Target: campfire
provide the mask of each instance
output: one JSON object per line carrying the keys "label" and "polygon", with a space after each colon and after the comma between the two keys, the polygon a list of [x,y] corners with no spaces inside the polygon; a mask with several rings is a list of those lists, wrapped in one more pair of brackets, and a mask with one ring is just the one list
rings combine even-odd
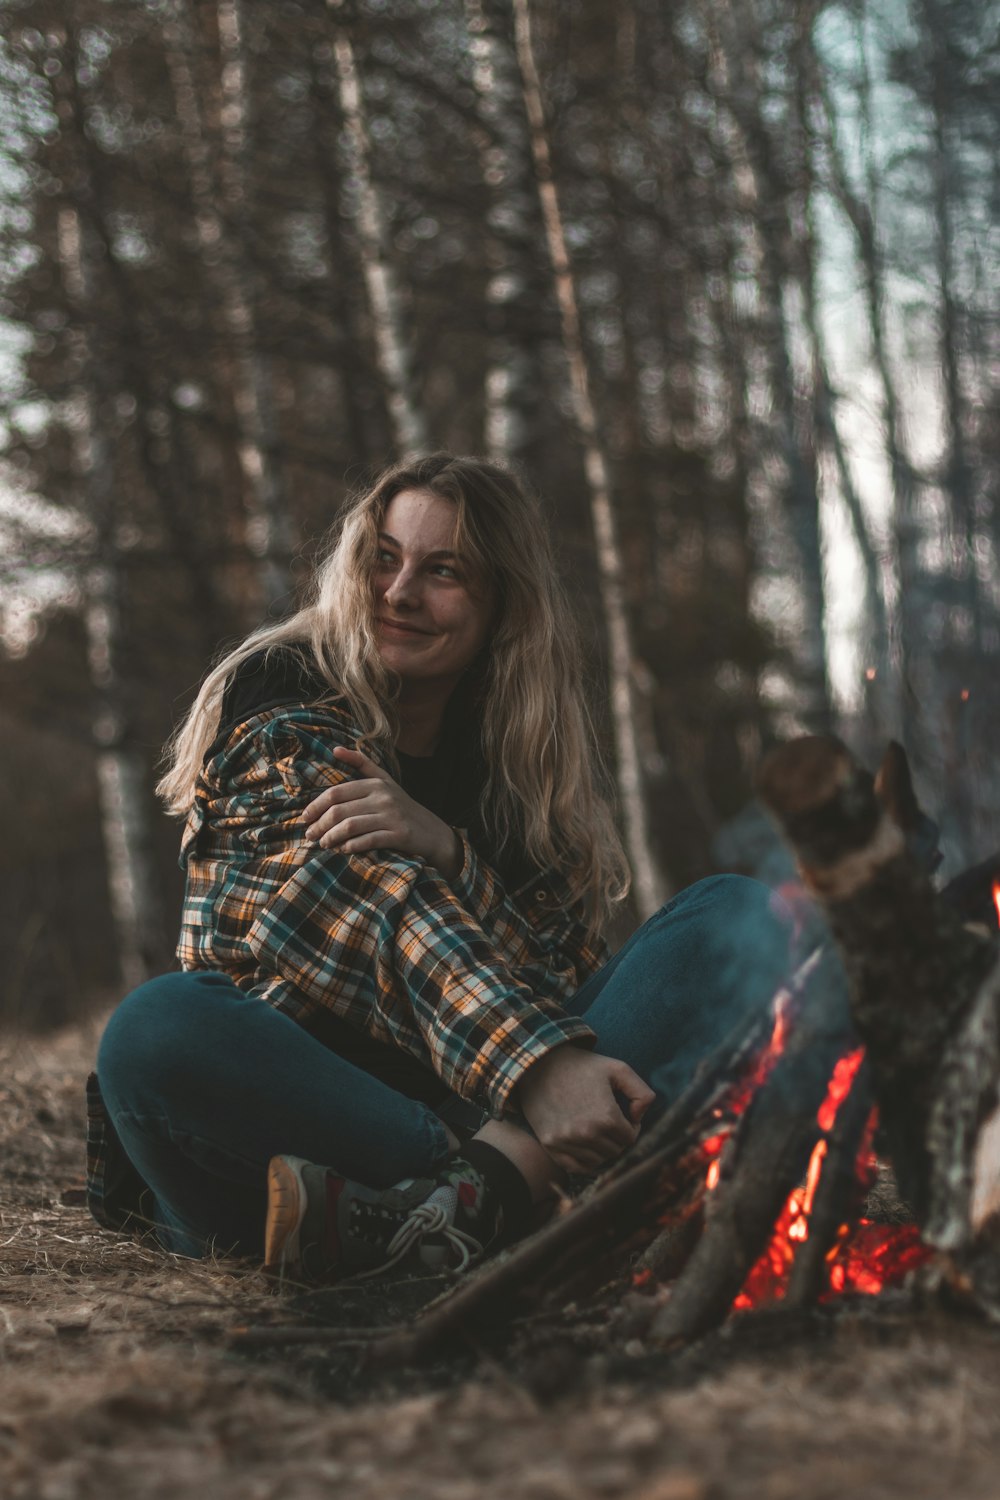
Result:
{"label": "campfire", "polygon": [[[1000,1321],[1000,859],[967,873],[939,894],[930,879],[938,861],[936,828],[917,806],[903,750],[892,745],[875,779],[834,739],[795,740],[768,756],[759,776],[758,793],[796,855],[800,883],[784,893],[799,918],[799,964],[766,1021],[757,1016],[705,1061],[683,1095],[602,1178],[547,1226],[458,1285],[402,1330],[380,1340],[371,1355],[384,1362],[412,1359],[456,1335],[506,1326],[520,1313],[561,1307],[619,1283],[630,1262],[629,1323],[651,1347],[665,1349],[699,1336],[732,1316],[775,1303],[803,1309],[846,1296],[874,1296],[917,1272],[928,1285]],[[895,1212],[871,1213],[873,1185],[893,1182]]]}
{"label": "campfire", "polygon": [[[901,748],[893,745],[875,780],[835,740],[805,739],[781,748],[764,763],[759,792],[797,856],[802,886],[825,916],[828,928],[780,1011],[747,1103],[737,1087],[730,1117],[705,1140],[703,1233],[650,1329],[661,1344],[693,1337],[733,1312],[781,1301],[802,1307],[849,1293],[875,1295],[922,1268],[991,1317],[1000,1315],[1000,1242],[995,1229],[1000,1200],[998,1081],[1000,1077],[1000,967],[994,931],[973,927],[934,891],[929,875],[937,863],[936,830],[918,808]],[[902,1223],[877,1223],[864,1209],[880,1165],[876,1152],[888,1158],[909,1213]],[[995,875],[990,886],[993,911],[1000,920]]]}
{"label": "campfire", "polygon": [[[750,1269],[731,1307],[737,1312],[777,1303],[788,1294],[797,1254],[810,1237],[815,1204],[837,1124],[864,1061],[864,1047],[855,1047],[836,1062],[815,1118],[820,1134],[811,1152],[803,1181],[791,1190],[777,1218],[769,1242]],[[877,1295],[886,1288],[901,1285],[910,1271],[927,1262],[932,1252],[921,1241],[915,1223],[878,1223],[860,1213],[837,1224],[830,1244],[824,1241],[822,1264],[818,1266],[817,1300],[824,1301],[841,1294]],[[873,1145],[878,1125],[878,1109],[873,1105],[869,1110],[854,1159],[854,1209],[860,1209],[877,1178],[878,1162]],[[709,1163],[705,1178],[706,1212],[711,1213],[710,1196],[717,1188],[722,1174],[722,1154],[737,1121],[732,1126],[709,1137],[702,1146]],[[758,1085],[765,1080],[782,1049],[788,1023],[780,996],[775,1028],[759,1069]],[[648,1270],[638,1272],[633,1282],[642,1287],[653,1279]]]}

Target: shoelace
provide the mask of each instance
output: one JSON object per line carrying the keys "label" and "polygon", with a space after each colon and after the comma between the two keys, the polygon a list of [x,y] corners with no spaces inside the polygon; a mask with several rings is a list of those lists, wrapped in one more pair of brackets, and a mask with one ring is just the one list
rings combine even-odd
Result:
{"label": "shoelace", "polygon": [[426,1235],[439,1233],[448,1245],[459,1257],[458,1263],[453,1269],[458,1272],[464,1271],[482,1253],[483,1247],[475,1238],[458,1229],[449,1221],[447,1213],[440,1204],[423,1203],[414,1208],[392,1238],[386,1248],[386,1259],[377,1267],[355,1274],[345,1280],[362,1281],[381,1275],[404,1258]]}

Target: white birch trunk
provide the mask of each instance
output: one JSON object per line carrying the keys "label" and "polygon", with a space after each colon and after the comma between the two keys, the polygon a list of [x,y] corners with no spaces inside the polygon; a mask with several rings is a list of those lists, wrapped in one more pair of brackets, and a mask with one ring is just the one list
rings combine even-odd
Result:
{"label": "white birch trunk", "polygon": [[287,596],[291,533],[288,509],[274,452],[276,444],[270,373],[258,346],[249,274],[238,238],[230,227],[244,216],[246,197],[243,168],[246,146],[247,111],[240,0],[219,0],[218,17],[222,67],[222,137],[217,190],[192,63],[196,45],[185,0],[170,0],[164,11],[162,34],[195,211],[195,221],[206,279],[215,300],[229,356],[229,372],[237,434],[237,453],[248,520],[246,534],[248,549],[258,561],[258,582],[265,607]]}
{"label": "white birch trunk", "polygon": [[[796,122],[803,135],[802,209],[799,221],[795,223],[803,298],[802,314],[810,350],[818,442],[828,446],[835,464],[840,495],[849,516],[862,567],[864,580],[863,593],[864,643],[866,647],[866,709],[872,733],[880,744],[890,732],[888,715],[889,667],[889,632],[881,564],[870,530],[866,510],[854,479],[840,425],[840,397],[833,384],[821,314],[821,301],[817,282],[819,261],[816,219],[815,135],[810,120],[809,70],[797,81]],[[799,32],[802,56],[811,57],[811,33],[808,19],[802,20]]]}
{"label": "white birch trunk", "polygon": [[635,895],[640,914],[645,919],[661,905],[669,892],[652,846],[637,724],[634,674],[623,565],[607,460],[599,435],[581,329],[575,283],[567,249],[560,204],[553,173],[539,79],[534,56],[528,0],[513,0],[517,51],[529,124],[537,185],[560,314],[575,417],[582,442],[608,647],[611,707],[626,846],[633,871]]}
{"label": "white birch trunk", "polygon": [[122,640],[120,576],[117,564],[114,509],[115,479],[111,446],[102,427],[95,356],[87,331],[93,316],[93,279],[80,213],[68,204],[58,211],[58,252],[65,290],[80,319],[70,335],[79,382],[72,396],[74,465],[80,481],[82,508],[91,526],[91,557],[81,572],[82,609],[93,698],[93,737],[96,753],[101,828],[122,979],[130,989],[151,975],[163,962],[164,944],[153,853],[152,821],[147,787],[148,769],[140,752],[130,744],[126,689],[119,668]]}
{"label": "white birch trunk", "polygon": [[[956,291],[961,282],[957,270],[953,175],[956,154],[951,148],[948,126],[942,111],[941,85],[935,76],[931,94],[931,147],[929,165],[931,180],[931,205],[938,304],[937,327],[947,450],[943,458],[944,479],[951,498],[952,525],[957,545],[955,570],[971,619],[974,650],[981,650],[984,644],[982,603],[976,567],[977,533],[973,480],[966,436],[967,400],[964,389],[960,343],[961,308]],[[922,4],[921,12],[932,49],[932,77],[946,67],[943,39],[938,35],[933,8]]]}
{"label": "white birch trunk", "polygon": [[350,37],[338,18],[343,8],[342,0],[326,0],[334,23],[334,52],[340,104],[347,130],[358,195],[358,231],[362,249],[363,270],[378,366],[385,388],[388,414],[398,455],[404,459],[428,450],[429,440],[426,418],[416,398],[412,355],[404,324],[398,279],[388,251],[384,214],[371,167],[372,150],[357,65]]}
{"label": "white birch trunk", "polygon": [[784,469],[783,501],[786,520],[799,561],[797,591],[801,603],[799,625],[793,645],[797,664],[798,712],[808,732],[829,733],[832,728],[832,706],[826,652],[826,602],[822,560],[817,469],[803,452],[796,430],[796,388],[789,318],[785,308],[783,256],[768,196],[774,189],[766,179],[755,142],[762,127],[755,80],[748,74],[744,60],[753,53],[743,14],[730,0],[713,0],[708,12],[716,37],[714,80],[716,97],[725,103],[728,121],[727,146],[735,164],[744,207],[752,226],[747,242],[754,257],[760,306],[773,444]]}
{"label": "white birch trunk", "polygon": [[496,460],[515,463],[522,459],[531,438],[532,416],[540,398],[537,360],[523,338],[537,317],[532,291],[536,197],[532,168],[531,141],[524,110],[523,91],[516,52],[503,24],[510,8],[493,0],[464,0],[478,110],[484,125],[479,153],[492,204],[488,215],[490,276],[487,286],[488,367],[485,380],[484,427],[487,453]]}
{"label": "white birch trunk", "polygon": [[887,295],[880,239],[882,192],[872,148],[874,126],[866,45],[866,23],[862,6],[858,38],[861,78],[858,93],[861,149],[864,186],[860,195],[853,187],[838,134],[836,111],[821,66],[814,71],[824,120],[825,144],[830,159],[834,192],[855,235],[860,273],[867,310],[871,354],[881,391],[881,415],[892,488],[896,605],[890,628],[890,654],[895,656],[899,675],[892,712],[893,732],[903,740],[912,756],[925,765],[936,737],[923,706],[934,690],[928,679],[929,659],[921,646],[932,599],[921,557],[923,526],[917,478],[906,448],[902,403],[894,374],[888,334]]}

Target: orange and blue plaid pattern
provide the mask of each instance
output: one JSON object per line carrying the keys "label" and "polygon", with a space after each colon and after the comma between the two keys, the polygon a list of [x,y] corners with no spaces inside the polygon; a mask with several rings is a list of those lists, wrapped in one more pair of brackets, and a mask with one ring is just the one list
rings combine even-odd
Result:
{"label": "orange and blue plaid pattern", "polygon": [[242,987],[303,1023],[322,1006],[377,1039],[400,1047],[431,1066],[450,1090],[499,1116],[515,1084],[534,1061],[565,1042],[593,1042],[592,1030],[560,1007],[607,958],[602,946],[589,941],[579,910],[572,909],[564,877],[550,871],[510,896],[464,835],[464,868],[452,884],[420,860],[382,852],[354,855],[319,849],[304,840],[303,810],[317,792],[353,774],[332,757],[335,745],[355,746],[360,733],[339,701],[269,710],[237,726],[203,770],[181,848],[187,881],[178,954],[184,968],[225,970]]}
{"label": "orange and blue plaid pattern", "polygon": [[[351,856],[318,849],[304,841],[303,810],[318,791],[351,775],[331,754],[336,745],[355,746],[360,732],[338,701],[269,710],[236,726],[204,766],[185,830],[180,859],[188,875],[178,954],[184,969],[225,971],[245,991],[261,997],[302,1023],[323,1006],[377,1039],[398,1046],[434,1070],[452,1091],[498,1115],[527,1067],[559,1044],[593,1042],[591,1029],[560,1007],[607,958],[603,945],[591,941],[563,877],[555,871],[536,877],[511,895],[463,834],[464,866],[451,885],[423,862],[383,853]],[[88,1204],[105,1227],[142,1232],[142,1183],[123,1151],[103,1105],[96,1074],[88,1082]]]}

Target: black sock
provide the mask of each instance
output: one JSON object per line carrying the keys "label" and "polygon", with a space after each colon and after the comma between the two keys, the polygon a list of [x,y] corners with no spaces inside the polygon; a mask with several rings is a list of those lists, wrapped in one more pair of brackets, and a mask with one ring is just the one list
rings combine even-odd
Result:
{"label": "black sock", "polygon": [[449,1174],[466,1163],[481,1179],[485,1188],[484,1218],[488,1231],[488,1242],[500,1236],[504,1242],[515,1239],[524,1231],[532,1217],[533,1200],[529,1185],[519,1170],[502,1152],[485,1142],[472,1140],[463,1144],[448,1163]]}

